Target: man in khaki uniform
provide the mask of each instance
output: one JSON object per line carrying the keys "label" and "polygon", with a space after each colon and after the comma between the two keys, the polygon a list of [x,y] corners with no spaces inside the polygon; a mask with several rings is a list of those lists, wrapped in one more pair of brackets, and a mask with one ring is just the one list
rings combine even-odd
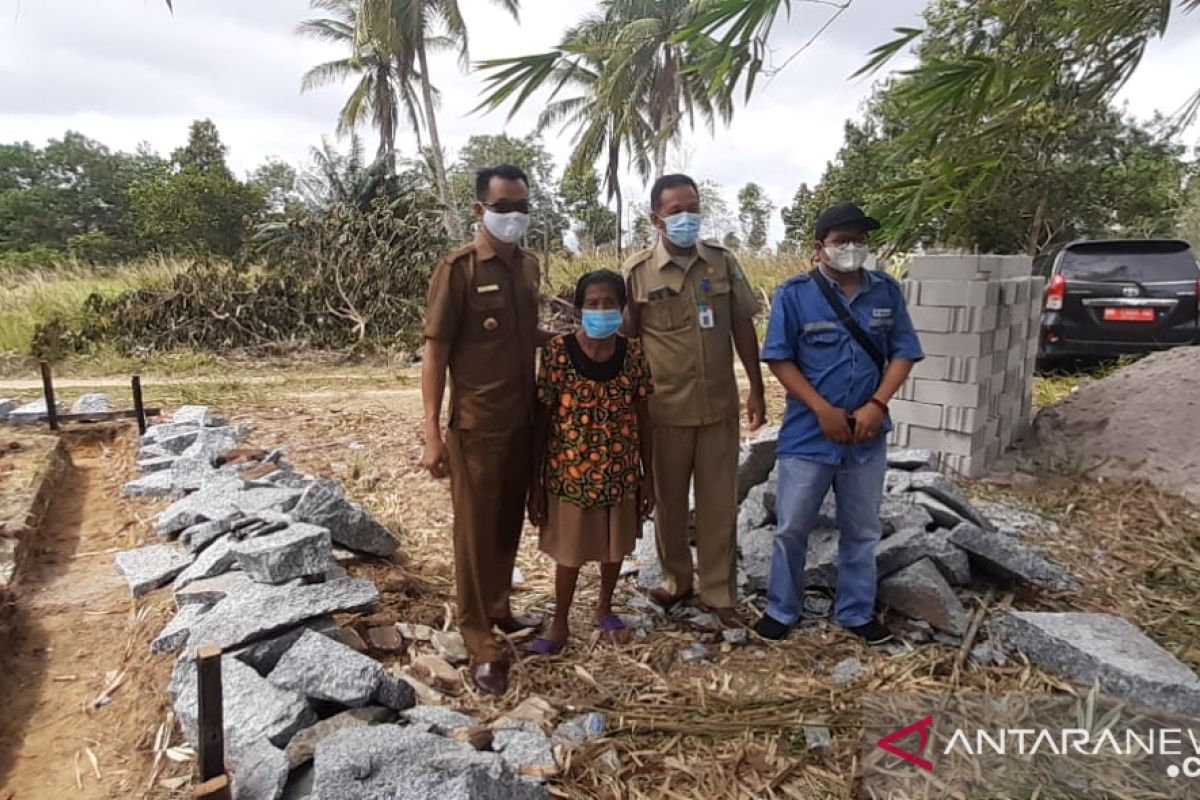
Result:
{"label": "man in khaki uniform", "polygon": [[[540,270],[537,260],[517,245],[529,222],[529,189],[526,174],[516,167],[502,166],[478,172],[475,213],[481,224],[476,240],[450,253],[437,268],[430,283],[425,328],[426,345],[422,371],[426,447],[422,463],[437,479],[449,476],[454,514],[454,551],[459,626],[472,659],[474,681],[482,691],[502,695],[507,689],[507,661],[491,626],[513,633],[529,623],[514,617],[509,604],[513,569],[524,518],[530,472],[531,424],[535,398],[535,351],[540,338],[537,329]],[[440,420],[447,370],[450,378],[450,417],[444,439]]]}
{"label": "man in khaki uniform", "polygon": [[654,428],[655,515],[658,551],[664,572],[664,585],[650,592],[654,601],[668,608],[693,595],[693,563],[688,539],[689,491],[694,477],[700,600],[716,611],[725,624],[733,624],[737,598],[735,544],[736,478],[739,438],[739,392],[732,363],[735,348],[751,383],[745,411],[750,429],[758,429],[765,420],[765,401],[754,318],[760,307],[734,256],[719,245],[699,241],[701,214],[699,191],[693,179],[683,175],[667,175],[656,181],[651,194],[651,222],[661,233],[659,244],[633,256],[625,265],[629,300],[626,325],[628,335],[640,338],[651,369],[655,391],[649,402]]}

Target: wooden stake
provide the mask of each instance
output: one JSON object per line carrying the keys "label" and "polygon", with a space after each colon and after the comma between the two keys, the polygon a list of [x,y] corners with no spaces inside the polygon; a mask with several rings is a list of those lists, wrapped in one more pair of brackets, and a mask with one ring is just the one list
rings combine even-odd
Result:
{"label": "wooden stake", "polygon": [[970,624],[954,661],[952,675],[952,683],[956,688],[959,683],[960,672],[970,654],[982,623],[987,614],[993,598],[993,590],[989,588],[986,593]]}
{"label": "wooden stake", "polygon": [[221,647],[205,643],[197,648],[198,714],[198,764],[200,781],[208,781],[224,774],[223,705],[221,674]]}
{"label": "wooden stake", "polygon": [[145,409],[143,403],[141,384],[139,375],[134,375],[131,380],[132,384],[132,392],[135,414],[138,424],[139,434],[144,435],[147,428]]}
{"label": "wooden stake", "polygon": [[50,365],[47,361],[41,361],[40,366],[43,385],[44,397],[47,410],[47,417],[50,430],[56,432],[60,430],[56,406],[55,396]]}
{"label": "wooden stake", "polygon": [[232,797],[228,775],[222,774],[214,778],[206,781],[194,787],[193,796],[199,800],[231,800]]}

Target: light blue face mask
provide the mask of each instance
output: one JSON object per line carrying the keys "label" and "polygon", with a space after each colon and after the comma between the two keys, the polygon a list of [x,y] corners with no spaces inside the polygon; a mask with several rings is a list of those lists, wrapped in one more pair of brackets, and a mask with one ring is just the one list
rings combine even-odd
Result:
{"label": "light blue face mask", "polygon": [[680,212],[664,218],[666,236],[675,246],[683,248],[691,248],[698,242],[702,225],[702,218],[700,214],[688,212]]}
{"label": "light blue face mask", "polygon": [[623,322],[623,316],[621,311],[617,309],[598,310],[586,309],[582,311],[582,327],[586,335],[592,339],[607,339],[616,334]]}

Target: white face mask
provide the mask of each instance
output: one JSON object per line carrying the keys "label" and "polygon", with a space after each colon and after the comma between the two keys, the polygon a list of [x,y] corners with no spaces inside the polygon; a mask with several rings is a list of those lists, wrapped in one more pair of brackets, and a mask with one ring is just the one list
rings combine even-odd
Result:
{"label": "white face mask", "polygon": [[870,247],[864,244],[849,243],[839,246],[825,245],[826,264],[831,268],[840,272],[850,273],[861,269],[867,261],[870,255]]}
{"label": "white face mask", "polygon": [[520,212],[498,213],[485,209],[483,218],[483,222],[488,232],[500,241],[509,244],[515,244],[525,235],[530,223],[530,215]]}

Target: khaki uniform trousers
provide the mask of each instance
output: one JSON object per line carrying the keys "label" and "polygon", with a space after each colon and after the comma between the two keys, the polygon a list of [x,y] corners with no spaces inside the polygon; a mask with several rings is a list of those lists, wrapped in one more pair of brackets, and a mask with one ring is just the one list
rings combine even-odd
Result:
{"label": "khaki uniform trousers", "polygon": [[450,429],[447,434],[447,444],[452,502],[454,514],[453,529],[458,622],[467,648],[476,664],[505,660],[505,654],[500,642],[491,630],[493,624],[509,617],[512,576],[524,521],[530,473],[530,429],[523,426],[513,430],[493,432]]}
{"label": "khaki uniform trousers", "polygon": [[710,425],[674,427],[656,424],[653,431],[654,441],[653,464],[656,495],[655,523],[658,554],[664,571],[664,589],[675,596],[693,590],[693,562],[689,541],[689,493],[694,475],[695,489],[695,516],[700,598],[705,604],[717,609],[734,607],[737,601],[735,532],[736,520],[736,474],[738,455],[739,419],[734,417]]}

